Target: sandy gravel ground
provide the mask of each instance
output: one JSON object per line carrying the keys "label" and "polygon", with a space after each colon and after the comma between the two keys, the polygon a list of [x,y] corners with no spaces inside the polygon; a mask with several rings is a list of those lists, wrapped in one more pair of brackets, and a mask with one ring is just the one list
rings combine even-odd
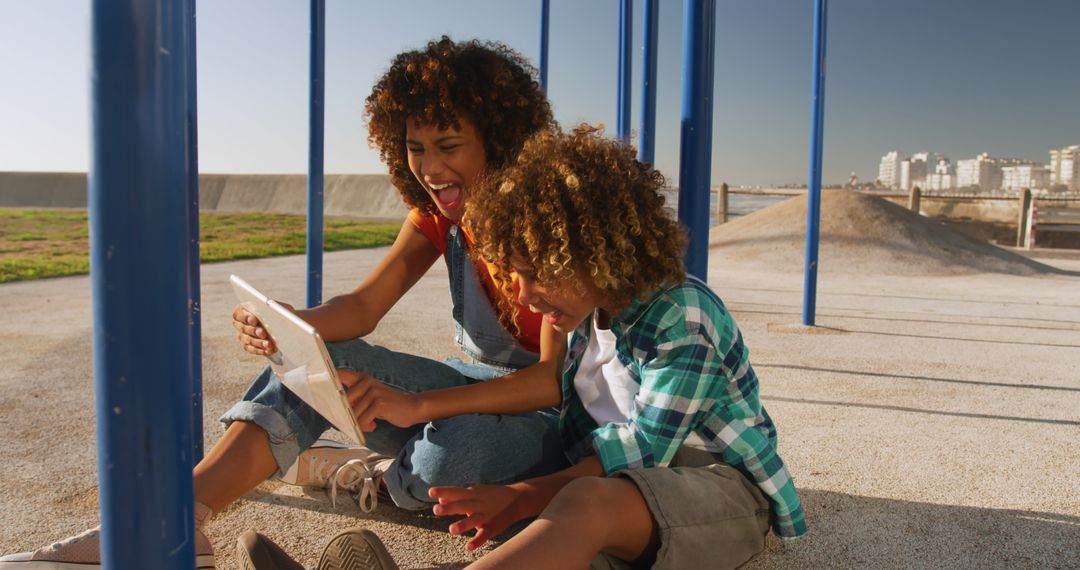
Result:
{"label": "sandy gravel ground", "polygon": [[[779,429],[782,454],[797,480],[813,531],[805,539],[784,543],[774,540],[750,568],[1080,568],[1080,259],[1044,260],[1067,273],[1026,275],[982,274],[950,276],[830,274],[825,259],[818,291],[818,335],[798,332],[802,275],[747,266],[717,253],[708,278],[740,323],[762,382],[764,400]],[[0,553],[30,549],[97,524],[89,280],[78,277],[0,285],[0,338],[6,350],[0,374]],[[222,568],[234,568],[233,541],[245,529],[260,529],[311,565],[325,542],[337,529],[361,524],[376,529],[405,568],[457,568],[471,560],[460,540],[444,533],[444,521],[387,507],[367,517],[346,500],[333,509],[326,494],[270,481],[216,517],[208,529]],[[303,258],[291,257],[203,266],[203,309],[206,442],[210,447],[222,434],[217,418],[240,394],[261,363],[236,347],[228,316],[234,301],[226,279],[234,271],[276,297],[299,302],[303,297]],[[372,340],[391,347],[440,358],[454,355],[444,268],[439,264],[381,324]],[[350,289],[370,270],[385,250],[338,252],[325,256],[327,294]],[[423,315],[448,315],[431,321]]]}

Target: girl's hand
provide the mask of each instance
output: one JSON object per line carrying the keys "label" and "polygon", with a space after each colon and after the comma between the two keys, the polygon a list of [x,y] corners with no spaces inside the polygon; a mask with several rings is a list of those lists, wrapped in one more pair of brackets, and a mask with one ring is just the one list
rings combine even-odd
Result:
{"label": "girl's hand", "polygon": [[460,535],[475,529],[477,534],[467,543],[467,550],[472,551],[503,531],[511,525],[524,517],[517,515],[521,492],[512,486],[498,485],[476,485],[468,487],[432,487],[429,491],[429,496],[438,500],[438,504],[433,507],[434,514],[439,516],[462,515],[466,517],[449,525],[449,532],[453,535]]}
{"label": "girl's hand", "polygon": [[399,427],[408,427],[426,420],[422,417],[417,395],[399,391],[384,384],[372,376],[339,368],[338,375],[347,389],[346,395],[361,430],[370,431],[375,429],[375,419],[383,419]]}
{"label": "girl's hand", "polygon": [[246,310],[243,305],[237,304],[232,314],[233,325],[238,331],[238,339],[243,349],[250,353],[268,357],[275,353],[277,349],[275,344],[268,332],[256,316]]}

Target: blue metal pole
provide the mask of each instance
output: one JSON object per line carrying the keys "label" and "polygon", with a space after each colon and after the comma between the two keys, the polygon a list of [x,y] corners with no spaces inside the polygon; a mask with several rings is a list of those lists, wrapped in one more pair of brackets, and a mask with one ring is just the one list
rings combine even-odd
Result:
{"label": "blue metal pole", "polygon": [[619,14],[619,32],[617,110],[617,138],[625,143],[630,141],[630,131],[632,60],[632,37],[633,7],[632,0],[621,0]]}
{"label": "blue metal pole", "polygon": [[659,12],[658,0],[645,0],[643,11],[643,19],[642,80],[641,84],[642,98],[639,153],[638,157],[641,162],[650,164],[654,163],[655,151],[656,94],[658,17]]}
{"label": "blue metal pole", "polygon": [[827,0],[815,0],[814,27],[813,38],[811,146],[808,185],[807,230],[805,255],[806,259],[804,275],[804,295],[802,324],[806,326],[814,326],[815,322],[819,237],[820,208],[823,142],[823,128],[826,44]]}
{"label": "blue metal pole", "polygon": [[106,569],[144,568],[189,570],[195,566],[192,476],[192,365],[191,356],[188,220],[192,169],[187,145],[189,49],[192,0],[93,0],[91,31],[91,97],[92,145],[89,185],[91,275],[94,324],[93,339],[102,561]]}
{"label": "blue metal pole", "polygon": [[539,57],[540,75],[539,79],[540,87],[543,93],[547,94],[548,72],[548,48],[549,28],[550,0],[541,0],[541,17],[540,40],[540,53]]}
{"label": "blue metal pole", "polygon": [[190,292],[189,306],[190,314],[189,330],[191,339],[192,395],[192,407],[193,423],[192,428],[193,462],[197,464],[204,456],[201,333],[201,299],[199,201],[197,105],[196,21],[196,1],[189,1],[187,49],[185,60],[187,67],[187,150],[188,170],[191,174],[188,180],[188,221],[189,267],[188,279]]}
{"label": "blue metal pole", "polygon": [[323,251],[324,155],[324,140],[325,4],[325,0],[311,0],[310,9],[310,51],[309,70],[310,76],[309,99],[309,155],[307,233],[307,307],[313,307],[321,303],[322,293]]}
{"label": "blue metal pole", "polygon": [[684,0],[682,103],[679,200],[678,209],[679,219],[689,232],[689,244],[686,256],[687,272],[703,280],[707,280],[712,127],[715,29],[715,0]]}

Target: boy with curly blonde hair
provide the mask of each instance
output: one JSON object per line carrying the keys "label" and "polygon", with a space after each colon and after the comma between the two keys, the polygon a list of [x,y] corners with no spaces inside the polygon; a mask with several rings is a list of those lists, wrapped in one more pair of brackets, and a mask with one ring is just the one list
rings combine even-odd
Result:
{"label": "boy with curly blonde hair", "polygon": [[[514,164],[479,184],[468,200],[465,219],[475,232],[479,253],[502,269],[496,279],[506,289],[517,283],[519,303],[544,316],[543,327],[563,335],[563,369],[557,374],[536,366],[481,385],[405,395],[374,381],[361,381],[348,393],[361,426],[377,417],[403,426],[465,411],[509,413],[561,405],[560,430],[563,446],[573,466],[560,472],[507,485],[431,488],[435,514],[464,516],[449,526],[453,535],[476,531],[468,546],[470,551],[523,518],[537,517],[530,525],[469,568],[735,568],[762,551],[769,528],[782,538],[800,537],[808,528],[791,476],[777,453],[776,429],[759,399],[759,385],[738,327],[720,299],[704,282],[686,275],[681,261],[685,236],[663,207],[661,174],[634,159],[632,148],[603,138],[597,130],[583,126],[568,134],[545,132],[530,138]],[[355,528],[332,539],[327,551],[363,553],[371,564],[355,568],[397,568],[373,533]]]}

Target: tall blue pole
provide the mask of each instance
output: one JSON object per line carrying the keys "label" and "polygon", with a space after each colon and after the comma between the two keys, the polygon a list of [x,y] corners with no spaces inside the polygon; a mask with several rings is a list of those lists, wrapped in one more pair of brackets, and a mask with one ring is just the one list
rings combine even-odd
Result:
{"label": "tall blue pole", "polygon": [[541,15],[539,68],[540,75],[539,80],[541,91],[546,94],[547,93],[548,73],[548,48],[549,28],[550,0],[541,0]]}
{"label": "tall blue pole", "polygon": [[633,7],[632,0],[621,0],[619,14],[618,82],[617,99],[617,138],[624,142],[629,142],[630,136],[631,93],[632,63],[632,37]]}
{"label": "tall blue pole", "polygon": [[323,263],[324,141],[325,0],[310,0],[310,49],[309,70],[310,76],[309,99],[309,138],[307,237],[306,247],[307,259],[307,306],[312,307],[321,304]]}
{"label": "tall blue pole", "polygon": [[188,171],[193,174],[188,178],[188,220],[189,266],[188,276],[190,295],[188,306],[190,311],[189,331],[191,338],[192,393],[192,408],[193,424],[192,428],[193,460],[196,465],[204,456],[203,428],[202,365],[201,342],[201,300],[199,200],[197,106],[196,21],[196,1],[188,1],[189,19],[186,60],[187,68],[187,151]]}
{"label": "tall blue pole", "polygon": [[707,280],[713,95],[715,30],[715,0],[684,0],[682,102],[679,201],[678,208],[679,220],[689,231],[689,244],[686,256],[687,272],[703,280]]}
{"label": "tall blue pole", "polygon": [[656,95],[658,16],[658,0],[645,0],[643,11],[643,31],[641,98],[642,96],[639,154],[638,158],[642,163],[654,164],[655,148]]}
{"label": "tall blue pole", "polygon": [[91,279],[94,323],[93,341],[102,561],[106,569],[144,568],[189,570],[195,566],[192,472],[192,373],[190,323],[189,196],[193,175],[189,153],[189,84],[193,67],[188,63],[192,0],[93,0],[91,30],[91,106],[92,144],[89,185]]}
{"label": "tall blue pole", "polygon": [[804,294],[802,324],[806,326],[815,326],[817,275],[818,263],[822,157],[826,43],[827,0],[815,0],[813,43],[811,144],[808,185],[807,229],[805,255]]}

